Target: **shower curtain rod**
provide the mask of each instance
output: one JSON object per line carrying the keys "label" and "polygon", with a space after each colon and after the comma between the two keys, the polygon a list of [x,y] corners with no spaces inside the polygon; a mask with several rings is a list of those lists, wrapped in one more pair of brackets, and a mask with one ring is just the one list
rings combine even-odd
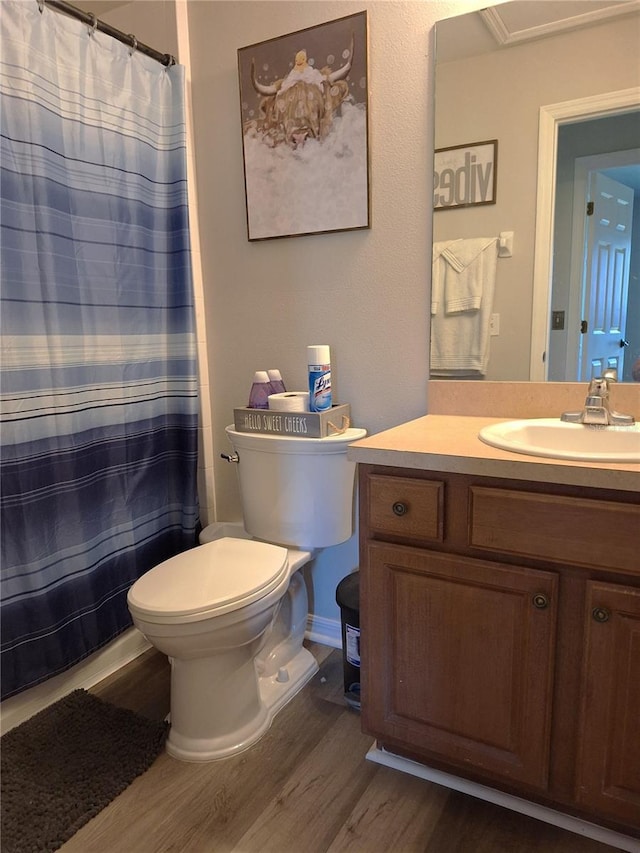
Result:
{"label": "shower curtain rod", "polygon": [[124,33],[97,18],[93,13],[88,13],[63,0],[39,0],[41,11],[43,5],[51,7],[79,20],[129,46],[132,50],[136,50],[168,67],[176,64],[176,59],[170,54],[163,54],[137,40],[134,35]]}

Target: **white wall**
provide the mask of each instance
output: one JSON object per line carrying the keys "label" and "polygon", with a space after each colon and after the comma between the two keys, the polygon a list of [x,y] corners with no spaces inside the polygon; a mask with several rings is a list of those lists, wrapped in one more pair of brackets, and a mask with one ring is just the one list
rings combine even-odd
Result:
{"label": "white wall", "polygon": [[163,53],[178,57],[178,43],[175,5],[174,0],[134,0],[118,4],[115,0],[84,0],[74,4],[85,11],[94,13],[99,19],[127,34],[133,34],[139,41]]}
{"label": "white wall", "polygon": [[[220,452],[229,450],[223,426],[231,422],[234,406],[245,405],[253,372],[259,368],[280,367],[290,390],[306,386],[306,346],[311,343],[330,343],[336,399],[351,404],[354,424],[375,432],[426,413],[427,407],[433,122],[432,36],[435,20],[482,7],[478,0],[385,1],[271,2],[267,0],[191,0],[187,2],[193,107],[195,159],[211,397],[212,459],[218,517],[228,521],[241,517],[235,467],[219,459]],[[369,62],[372,229],[250,243],[247,239],[236,49],[366,9],[369,17]],[[312,568],[310,596],[313,612],[322,618],[339,619],[334,590],[342,577],[357,566],[357,549],[354,537],[348,543],[326,551]],[[164,52],[162,37],[146,28],[150,4],[139,0],[105,14],[104,19]],[[130,13],[144,9],[133,30]]]}

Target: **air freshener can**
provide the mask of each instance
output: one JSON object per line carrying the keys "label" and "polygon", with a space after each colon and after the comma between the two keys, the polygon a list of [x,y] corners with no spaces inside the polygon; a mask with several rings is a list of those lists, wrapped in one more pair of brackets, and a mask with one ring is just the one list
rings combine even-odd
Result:
{"label": "air freshener can", "polygon": [[329,345],[312,345],[307,347],[308,355],[309,398],[309,410],[313,412],[322,412],[330,409],[332,405],[330,350]]}

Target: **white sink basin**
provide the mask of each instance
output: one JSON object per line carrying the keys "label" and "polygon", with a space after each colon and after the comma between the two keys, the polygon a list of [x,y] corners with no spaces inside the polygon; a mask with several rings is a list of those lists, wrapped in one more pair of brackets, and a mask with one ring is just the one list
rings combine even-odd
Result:
{"label": "white sink basin", "polygon": [[494,424],[483,428],[478,437],[485,443],[504,450],[530,455],[579,461],[624,462],[640,462],[640,422],[630,426],[611,426],[603,427],[563,422],[559,418],[518,420]]}

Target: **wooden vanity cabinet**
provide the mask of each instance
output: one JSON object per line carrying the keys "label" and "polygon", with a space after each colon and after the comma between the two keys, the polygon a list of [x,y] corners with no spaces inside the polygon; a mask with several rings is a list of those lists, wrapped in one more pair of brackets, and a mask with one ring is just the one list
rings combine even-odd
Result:
{"label": "wooden vanity cabinet", "polygon": [[640,834],[640,499],[638,495],[360,464],[360,551],[362,728],[391,752],[633,834]]}

